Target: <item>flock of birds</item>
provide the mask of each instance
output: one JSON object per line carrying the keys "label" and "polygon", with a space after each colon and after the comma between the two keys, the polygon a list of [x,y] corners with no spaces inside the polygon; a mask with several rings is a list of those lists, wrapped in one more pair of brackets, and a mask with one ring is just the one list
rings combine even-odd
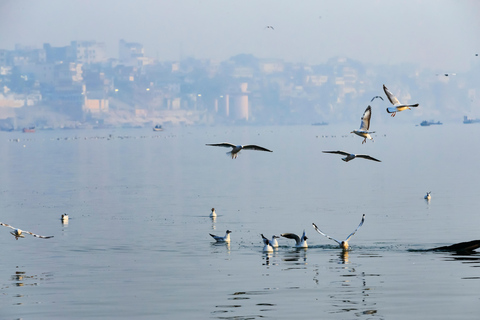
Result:
{"label": "flock of birds", "polygon": [[[278,247],[278,239],[282,237],[295,240],[295,248],[308,248],[307,239],[308,239],[304,230],[302,236],[292,233],[283,233],[279,236],[273,235],[271,239],[266,238],[262,233],[261,235],[264,245],[263,252],[273,252],[274,248]],[[372,109],[370,104],[365,110],[361,119],[360,128],[351,132],[363,138],[362,144],[366,143],[367,139],[374,141],[371,135],[376,131],[369,131]],[[403,104],[394,96],[384,84],[383,89],[392,106],[386,108],[387,113],[390,113],[392,117],[395,117],[396,113],[418,107],[419,103],[413,104]],[[227,154],[233,159],[237,158],[238,154],[241,150],[253,150],[271,152],[269,149],[256,145],[236,145],[226,142],[221,143],[205,144],[208,146],[212,146],[232,148]],[[315,223],[312,223],[314,229],[320,234],[331,240],[336,242],[343,251],[349,250],[349,241],[365,222],[365,214],[363,214],[361,221],[355,230],[344,240],[340,241],[328,235],[319,229]],[[430,250],[447,251],[470,251],[480,247],[480,240],[475,240],[469,242],[461,243],[450,246],[430,249]],[[356,154],[339,150],[337,151],[323,151],[323,153],[336,154],[344,156],[343,161],[348,162],[356,158],[360,158],[380,162],[382,161],[369,155],[363,154]],[[229,243],[231,240],[230,235],[233,231],[227,230],[225,236],[210,235],[216,242],[223,243]],[[431,192],[427,192],[424,199],[431,201]],[[215,219],[217,215],[213,207],[210,218]],[[378,99],[385,100],[380,96],[374,96],[371,101]]]}
{"label": "flock of birds", "polygon": [[[293,233],[283,233],[279,236],[273,235],[270,240],[261,234],[264,245],[263,252],[272,252],[274,248],[278,247],[278,238],[282,237],[295,240],[295,248],[308,248],[306,232],[304,230],[301,237]],[[209,146],[232,148],[227,154],[233,159],[236,159],[241,150],[254,150],[268,152],[272,152],[271,150],[257,145],[236,145],[226,142],[221,143],[205,144]],[[361,121],[360,128],[351,132],[363,138],[362,145],[368,139],[374,141],[370,134],[375,133],[374,131],[369,131],[372,110],[370,104],[364,112]],[[393,117],[399,112],[419,106],[419,104],[402,104],[389,90],[384,84],[383,89],[386,95],[393,107],[387,107],[386,110]],[[340,241],[326,234],[318,228],[316,224],[312,223],[314,229],[320,234],[335,242],[344,250],[348,250],[349,246],[348,242],[364,223],[365,219],[364,213],[360,223],[357,227],[345,240]],[[368,155],[362,154],[356,154],[343,151],[323,151],[324,153],[337,154],[344,156],[343,161],[348,162],[356,158],[361,158],[378,162],[382,161]],[[53,236],[44,236],[16,228],[8,224],[0,222],[0,225],[13,229],[10,233],[17,239],[24,238],[26,233],[35,237],[46,239],[53,238]],[[225,243],[229,243],[230,239],[231,230],[227,230],[224,237],[211,234],[210,235],[216,242]],[[62,223],[68,223],[69,218],[67,214],[62,214],[61,219]],[[214,220],[217,216],[214,208],[212,207],[210,217]],[[427,192],[424,198],[428,201],[431,199],[431,192]],[[476,248],[480,247],[480,240],[475,240],[473,246]],[[374,96],[371,101],[377,99],[385,100],[380,96]],[[457,247],[462,244],[455,245],[441,248]],[[273,29],[270,25],[266,27]]]}
{"label": "flock of birds", "polygon": [[[263,252],[272,252],[278,245],[277,239],[281,237],[295,240],[295,248],[308,248],[306,233],[304,229],[302,236],[292,233],[283,233],[279,236],[273,235],[271,239],[266,238],[262,233],[261,235],[264,245]],[[253,150],[271,152],[269,149],[256,145],[236,145],[226,142],[221,143],[205,144],[208,146],[213,146],[231,148],[227,153],[232,159],[236,159],[241,150]],[[362,145],[368,139],[373,141],[371,134],[376,133],[373,131],[369,131],[372,109],[370,104],[364,112],[361,121],[360,128],[351,132],[363,138]],[[393,106],[385,109],[394,117],[396,113],[419,106],[419,104],[402,104],[388,89],[384,84],[383,89],[387,97]],[[363,214],[361,221],[357,228],[344,240],[340,241],[326,234],[318,228],[315,223],[312,224],[315,230],[320,234],[335,242],[344,250],[348,250],[349,246],[348,242],[364,223],[365,219],[365,214]],[[342,160],[348,162],[356,158],[361,158],[378,162],[382,162],[381,161],[369,155],[361,154],[356,154],[338,150],[340,151],[323,151],[324,153],[337,154],[345,156]],[[229,243],[230,239],[231,230],[227,230],[224,236],[210,235],[216,242],[225,243]],[[214,219],[218,216],[213,207],[210,217]],[[377,98],[383,100],[382,96],[374,96],[371,101]],[[431,197],[429,192],[428,194],[429,200]]]}

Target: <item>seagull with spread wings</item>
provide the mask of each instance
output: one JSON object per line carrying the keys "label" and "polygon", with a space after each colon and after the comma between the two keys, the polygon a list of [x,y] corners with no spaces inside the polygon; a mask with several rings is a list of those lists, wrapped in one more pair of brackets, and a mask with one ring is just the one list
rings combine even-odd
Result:
{"label": "seagull with spread wings", "polygon": [[262,233],[261,235],[264,243],[266,246],[268,242],[273,248],[278,248],[279,245],[277,240],[275,240],[281,237],[274,235],[273,235],[271,240],[268,240]]}
{"label": "seagull with spread wings", "polygon": [[302,238],[297,235],[293,233],[284,233],[279,236],[281,236],[286,238],[293,239],[296,241],[295,247],[298,248],[306,248],[308,247],[307,242],[306,240],[308,239],[305,233],[305,229],[303,232]]}
{"label": "seagull with spread wings", "polygon": [[18,240],[18,238],[22,238],[26,237],[23,235],[26,233],[38,238],[49,239],[47,238],[51,238],[54,236],[43,236],[35,234],[31,232],[19,229],[4,223],[1,223],[0,221],[0,225],[3,226],[13,229],[15,231],[9,232],[16,238],[14,239]]}
{"label": "seagull with spread wings", "polygon": [[384,99],[380,96],[374,96],[371,100],[372,103],[374,99],[378,98],[382,100],[383,102]]}
{"label": "seagull with spread wings", "polygon": [[338,154],[346,156],[346,157],[341,159],[346,162],[347,162],[352,160],[356,158],[362,158],[379,162],[381,162],[381,161],[368,155],[360,154],[354,154],[343,151],[322,151],[323,153],[327,153]]}
{"label": "seagull with spread wings", "polygon": [[408,109],[411,110],[411,107],[417,107],[419,106],[418,102],[417,104],[401,104],[397,98],[391,93],[385,85],[383,85],[383,89],[389,100],[392,103],[393,107],[389,107],[386,109],[388,113],[392,113],[392,117],[396,116],[396,112],[398,112],[403,111]]}
{"label": "seagull with spread wings", "polygon": [[255,150],[260,151],[273,152],[273,151],[257,145],[236,145],[226,142],[222,143],[210,144],[205,144],[208,146],[214,146],[232,148],[232,150],[228,152],[227,151],[227,155],[230,155],[232,159],[233,159],[237,158],[238,154],[241,150]]}
{"label": "seagull with spread wings", "polygon": [[363,224],[365,219],[365,214],[363,214],[361,222],[355,230],[355,231],[350,234],[344,241],[340,241],[333,238],[329,236],[324,233],[313,223],[312,224],[315,230],[322,235],[338,243],[343,250],[348,250],[349,245],[348,242],[350,239],[358,230]]}
{"label": "seagull with spread wings", "polygon": [[370,132],[368,131],[370,126],[371,112],[371,106],[368,106],[364,112],[364,113],[361,119],[361,123],[360,128],[359,130],[355,130],[351,132],[359,136],[364,138],[362,144],[365,143],[367,138],[373,141],[374,141],[370,134],[376,132]]}

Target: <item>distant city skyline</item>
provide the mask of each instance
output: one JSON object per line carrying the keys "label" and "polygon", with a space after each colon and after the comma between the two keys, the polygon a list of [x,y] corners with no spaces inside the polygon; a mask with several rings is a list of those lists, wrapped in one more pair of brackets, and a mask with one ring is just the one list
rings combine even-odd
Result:
{"label": "distant city skyline", "polygon": [[260,58],[270,58],[313,64],[325,63],[331,57],[342,56],[368,63],[383,64],[413,63],[425,68],[433,68],[445,73],[458,72],[468,69],[480,51],[479,21],[480,2],[472,0],[457,1],[439,0],[378,1],[374,0],[358,1],[306,1],[297,2],[277,0],[256,1],[252,0],[236,1],[208,0],[161,1],[145,0],[132,1],[28,0],[20,1],[0,0],[0,49],[12,50],[16,44],[41,48],[43,43],[50,43],[55,46],[66,46],[73,40],[90,40],[105,42],[107,54],[112,57],[118,57],[118,43],[120,39],[143,44],[146,56],[157,58],[161,60],[178,60],[183,57],[193,57],[199,59],[225,60],[237,54],[252,54]]}

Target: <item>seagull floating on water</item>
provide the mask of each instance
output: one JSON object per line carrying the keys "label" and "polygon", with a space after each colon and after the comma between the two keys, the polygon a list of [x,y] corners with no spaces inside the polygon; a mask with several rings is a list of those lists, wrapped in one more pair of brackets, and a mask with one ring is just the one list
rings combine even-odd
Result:
{"label": "seagull floating on water", "polygon": [[216,218],[217,216],[217,215],[214,208],[211,209],[210,217],[212,218]]}
{"label": "seagull floating on water", "polygon": [[270,150],[260,146],[254,145],[236,145],[226,142],[225,143],[209,144],[205,144],[208,146],[229,147],[233,149],[226,154],[230,155],[232,159],[237,158],[238,153],[243,149],[248,150],[255,150],[259,151],[274,152]]}
{"label": "seagull floating on water", "polygon": [[38,238],[49,239],[47,238],[51,238],[54,236],[43,236],[35,234],[31,232],[19,229],[11,226],[7,224],[3,223],[0,222],[0,225],[13,229],[15,231],[9,232],[16,238],[14,239],[18,240],[18,238],[24,238],[24,233],[26,233]]}
{"label": "seagull floating on water", "polygon": [[378,98],[382,100],[383,102],[384,99],[380,96],[374,96],[371,100],[372,103],[374,99]]}
{"label": "seagull floating on water", "polygon": [[279,245],[277,240],[275,240],[281,237],[274,235],[273,235],[271,240],[269,240],[262,234],[261,234],[264,244],[266,245],[268,241],[273,248],[277,248]]}
{"label": "seagull floating on water", "polygon": [[66,214],[62,214],[61,219],[62,223],[67,224],[69,220],[69,218],[68,214],[64,213]]}
{"label": "seagull floating on water", "polygon": [[341,159],[346,162],[347,162],[352,160],[356,158],[362,158],[379,162],[381,162],[381,161],[368,155],[360,154],[353,154],[343,151],[322,151],[323,153],[327,153],[338,154],[346,156],[346,157]]}
{"label": "seagull floating on water", "polygon": [[298,248],[306,248],[308,247],[307,242],[306,240],[308,239],[306,235],[305,236],[305,231],[303,231],[303,234],[301,238],[297,235],[292,233],[285,233],[281,234],[281,236],[286,238],[293,239],[296,241],[295,247]]}
{"label": "seagull floating on water", "polygon": [[373,141],[373,138],[369,135],[372,133],[376,133],[374,132],[369,132],[370,121],[371,115],[371,106],[368,106],[364,112],[363,117],[362,115],[360,128],[361,129],[352,131],[351,133],[353,133],[364,138],[362,144],[365,143],[367,138]]}
{"label": "seagull floating on water", "polygon": [[338,243],[343,250],[348,250],[349,244],[348,246],[348,242],[353,235],[357,232],[359,228],[363,225],[365,217],[365,214],[363,214],[362,219],[360,223],[353,233],[351,233],[344,241],[340,241],[333,238],[329,236],[324,233],[313,223],[312,224],[315,230],[322,235]]}
{"label": "seagull floating on water", "polygon": [[263,236],[263,234],[261,235],[263,240],[264,244],[263,252],[273,252],[274,250],[272,245],[268,239]]}
{"label": "seagull floating on water", "polygon": [[389,107],[386,109],[388,113],[392,113],[392,117],[396,116],[396,112],[405,111],[403,110],[410,109],[411,111],[411,107],[417,107],[419,106],[418,102],[417,104],[401,104],[397,98],[391,93],[385,85],[383,85],[383,89],[389,100],[394,106],[395,107]]}
{"label": "seagull floating on water", "polygon": [[424,199],[429,200],[431,200],[431,192],[432,191],[428,192],[427,193],[424,197]]}
{"label": "seagull floating on water", "polygon": [[230,242],[230,233],[233,231],[227,230],[225,236],[223,237],[218,236],[211,234],[209,235],[212,237],[218,242],[226,242],[226,243]]}

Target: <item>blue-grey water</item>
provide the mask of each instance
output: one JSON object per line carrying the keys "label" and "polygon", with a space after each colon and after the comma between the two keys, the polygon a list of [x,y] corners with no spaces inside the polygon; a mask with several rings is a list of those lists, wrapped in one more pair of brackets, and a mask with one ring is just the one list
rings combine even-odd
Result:
{"label": "blue-grey water", "polygon": [[[40,239],[29,236],[16,241],[5,227],[0,227],[2,254],[0,261],[0,319],[326,319],[478,319],[480,311],[480,254],[466,255],[420,251],[426,249],[480,238],[480,165],[480,125],[447,124],[428,127],[410,125],[382,126],[376,128],[375,141],[361,145],[362,139],[349,133],[355,126],[189,127],[167,128],[162,132],[140,129],[38,131],[34,133],[0,132],[0,188],[1,222],[42,235],[54,235],[52,239]],[[280,238],[280,247],[271,254],[264,254],[260,234],[270,235],[291,232],[300,234],[307,232],[309,249],[295,250],[291,239]],[[240,144],[256,144],[272,149],[273,153],[243,150],[235,161],[225,155],[228,149],[204,145],[224,141]],[[351,250],[344,255],[334,242],[316,233],[312,226],[313,221],[326,233],[341,240],[356,228],[363,214],[367,214],[364,225],[350,241]],[[369,154],[382,163],[359,159],[344,163],[340,155],[324,154],[321,150],[340,150]],[[227,229],[233,230],[231,244],[214,244],[208,233],[223,235]],[[64,212],[70,215],[69,225],[62,225],[60,217]],[[208,217],[213,206],[219,217],[214,221]],[[433,192],[429,203],[423,198],[427,191]]]}

